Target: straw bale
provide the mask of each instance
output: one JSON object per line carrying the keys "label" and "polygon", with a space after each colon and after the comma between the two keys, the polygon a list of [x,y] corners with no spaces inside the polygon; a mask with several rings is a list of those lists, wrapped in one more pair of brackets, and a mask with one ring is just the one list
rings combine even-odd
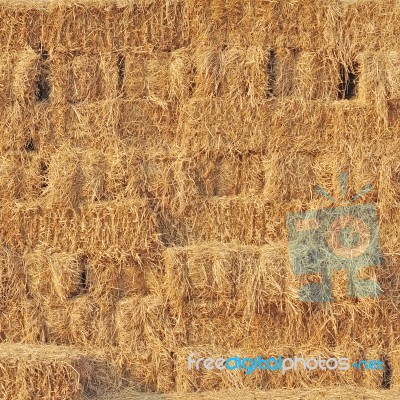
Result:
{"label": "straw bale", "polygon": [[115,342],[115,324],[114,320],[115,308],[115,302],[110,296],[99,299],[94,297],[82,290],[82,293],[64,302],[55,302],[44,305],[43,311],[47,334],[47,341],[58,345],[65,344],[70,344],[83,348],[87,347],[100,349],[108,346],[112,346]]}
{"label": "straw bale", "polygon": [[386,49],[392,50],[398,47],[398,39],[395,27],[398,25],[400,17],[400,11],[398,3],[394,0],[390,0],[384,3],[374,0],[370,1],[357,1],[349,4],[345,4],[342,13],[340,27],[340,36],[345,44],[347,52],[354,54],[367,50],[376,51]]}
{"label": "straw bale", "polygon": [[98,205],[94,205],[82,210],[81,222],[87,226],[82,231],[82,248],[90,250],[96,249],[98,252],[100,249],[107,250],[112,247],[118,248],[122,251],[135,251],[153,248],[158,245],[157,223],[155,217],[146,201],[127,201],[110,204],[107,208],[104,203]]}
{"label": "straw bale", "polygon": [[166,102],[182,102],[189,97],[193,80],[192,74],[193,66],[190,52],[188,48],[182,48],[172,51],[151,51],[148,49],[139,49],[135,52],[129,52],[124,55],[124,76],[123,91],[126,98],[132,100],[145,98],[164,108],[167,106]]}
{"label": "straw bale", "polygon": [[75,150],[70,148],[66,148],[52,155],[49,165],[48,172],[48,185],[46,189],[46,196],[50,204],[66,207],[77,207],[82,202],[84,178],[79,153]]}
{"label": "straw bale", "polygon": [[0,97],[2,108],[6,105],[11,103],[12,99],[13,92],[11,88],[11,84],[13,77],[13,69],[14,53],[5,53],[1,55],[0,64]]}
{"label": "straw bale", "polygon": [[52,89],[51,96],[52,103],[67,103],[92,102],[104,100],[110,100],[118,96],[118,61],[116,56],[111,53],[102,53],[95,55],[88,54],[78,55],[74,55],[59,53],[54,53],[50,59],[50,63],[51,73],[49,78]]}
{"label": "straw bale", "polygon": [[301,318],[296,318],[285,310],[281,311],[279,305],[270,304],[264,307],[262,314],[256,314],[250,319],[242,315],[231,315],[227,316],[215,309],[214,305],[212,301],[192,300],[186,307],[187,313],[184,318],[178,319],[173,327],[173,332],[175,337],[179,338],[178,344],[192,347],[201,346],[221,346],[227,348],[236,348],[238,347],[249,348],[256,346],[266,346],[270,347],[284,343],[290,343],[293,338],[293,333],[292,329],[300,329],[301,325]]}
{"label": "straw bale", "polygon": [[174,346],[179,340],[178,332],[175,328],[169,315],[167,306],[164,303],[164,299],[157,294],[152,294],[145,296],[132,296],[123,298],[117,303],[116,318],[117,343],[122,352],[130,352],[137,351],[144,347],[157,349],[161,346]]}
{"label": "straw bale", "polygon": [[44,102],[32,104],[29,108],[22,106],[19,102],[14,102],[14,104],[6,106],[0,112],[0,128],[3,134],[0,143],[0,149],[2,153],[9,151],[21,151],[25,150],[32,151],[41,150],[45,152],[52,148],[54,137],[53,133],[50,127],[50,117],[48,111]]}
{"label": "straw bale", "polygon": [[20,152],[14,151],[0,157],[0,195],[2,202],[13,201],[28,197],[35,197],[40,194],[41,184],[43,183],[39,173],[40,164],[36,162],[35,157]]}
{"label": "straw bale", "polygon": [[339,75],[339,66],[337,58],[335,55],[325,51],[314,52],[300,51],[295,63],[295,81],[296,83],[295,96],[305,100],[309,100],[322,99],[326,101],[333,101],[338,99]]}
{"label": "straw bale", "polygon": [[94,150],[82,150],[64,146],[52,155],[49,163],[48,174],[48,185],[45,191],[46,199],[49,203],[55,206],[76,207],[85,202],[96,202],[104,199],[105,185],[107,167],[107,162],[104,153]]}
{"label": "straw bale", "polygon": [[58,141],[65,145],[95,148],[99,150],[104,150],[118,142],[120,117],[121,117],[121,103],[117,98],[103,101],[73,104],[62,106],[52,107],[51,122],[55,128]]}
{"label": "straw bale", "polygon": [[110,30],[114,33],[114,47],[122,49],[130,49],[135,47],[151,45],[157,50],[173,50],[187,45],[189,39],[188,34],[188,21],[185,10],[186,6],[185,2],[180,0],[176,0],[169,2],[159,2],[151,0],[137,0],[133,2],[124,0],[117,3],[117,8],[111,8],[110,13],[110,18],[114,23]]}
{"label": "straw bale", "polygon": [[[290,207],[286,208],[280,203],[272,204],[260,196],[230,196],[228,197],[200,198],[192,201],[182,212],[160,209],[159,213],[163,221],[162,232],[165,239],[169,243],[180,246],[200,244],[206,242],[222,242],[249,245],[258,245],[267,243],[271,240],[284,237],[285,216]],[[297,203],[292,203],[292,207]]]}
{"label": "straw bale", "polygon": [[141,99],[145,97],[147,93],[146,86],[147,64],[149,58],[149,54],[147,50],[142,50],[142,52],[131,53],[124,55],[125,63],[125,72],[124,76],[123,87],[124,95],[129,99]]}
{"label": "straw bale", "polygon": [[[321,47],[321,43],[326,43],[330,46],[334,46],[337,42],[335,36],[340,10],[336,3],[318,2],[313,0],[301,2],[283,1],[270,2],[256,1],[249,3],[244,3],[240,1],[232,1],[228,3],[218,0],[207,2],[188,1],[187,5],[190,24],[190,33],[195,43],[201,41],[206,44],[227,42],[234,45],[262,45],[266,44],[280,47],[305,48],[313,49]],[[283,18],[282,14],[288,17]]]}
{"label": "straw bale", "polygon": [[175,390],[174,353],[170,351],[163,346],[159,345],[152,347],[147,345],[136,350],[128,351],[122,351],[118,346],[113,352],[113,363],[119,366],[123,372],[123,379],[128,383],[130,387],[135,388],[143,392],[152,392],[167,393]]}
{"label": "straw bale", "polygon": [[174,208],[174,202],[178,202],[181,207],[186,206],[190,200],[200,196],[224,196],[261,194],[264,182],[264,155],[251,153],[243,154],[224,154],[214,153],[192,155],[176,154],[166,155],[162,153],[149,152],[143,155],[142,163],[145,174],[144,186],[147,194],[160,200],[164,204],[168,202],[171,208]]}
{"label": "straw bale", "polygon": [[81,279],[81,270],[82,268],[79,255],[48,248],[42,246],[28,253],[24,254],[24,259],[27,277],[27,285],[30,295],[34,298],[42,302],[64,301],[71,297],[78,290]]}
{"label": "straw bale", "polygon": [[[213,390],[190,394],[190,398],[194,400],[221,400],[229,398],[234,399],[252,400],[256,398],[260,400],[296,400],[303,399],[318,400],[322,398],[328,400],[336,400],[339,398],[345,399],[351,392],[351,398],[355,400],[365,400],[366,395],[369,400],[375,400],[392,399],[400,394],[399,390],[375,389],[368,389],[363,387],[344,385],[342,386],[336,385],[324,387],[313,387],[297,389],[272,389],[267,391],[263,390],[235,389],[216,391]],[[159,400],[160,396],[166,400],[183,400],[187,398],[187,393],[171,393],[160,395],[157,393],[143,393],[131,388],[103,393],[95,400]]]}
{"label": "straw bale", "polygon": [[66,252],[102,250],[106,251],[112,247],[119,247],[121,251],[131,251],[145,250],[159,245],[159,240],[155,218],[146,201],[134,201],[130,200],[123,202],[103,202],[97,205],[93,204],[78,209],[64,208],[63,209],[44,207],[38,205],[16,204],[4,207],[0,211],[3,223],[0,230],[5,242],[12,248],[28,251],[43,243],[51,247],[62,249]]}
{"label": "straw bale", "polygon": [[136,100],[125,100],[120,105],[120,115],[125,117],[120,120],[118,135],[123,140],[125,145],[131,148],[135,148],[141,151],[147,151],[153,148],[167,150],[171,147],[171,143],[176,134],[176,129],[178,122],[173,116],[169,109],[148,99],[140,99]]}
{"label": "straw bale", "polygon": [[104,171],[104,198],[110,200],[121,200],[131,198],[141,198],[145,197],[145,176],[142,159],[144,154],[134,149],[128,149],[123,145],[110,147],[104,153],[107,166]]}
{"label": "straw bale", "polygon": [[195,48],[192,58],[195,70],[194,91],[194,97],[208,97],[206,98],[221,96],[221,87],[223,78],[222,73],[222,53],[221,48],[209,46],[199,46]]}
{"label": "straw bale", "polygon": [[160,104],[161,107],[165,107],[164,101],[168,98],[169,84],[168,86],[169,76],[170,53],[166,52],[159,52],[152,55],[146,63],[145,61],[146,69],[146,80],[145,78],[146,95],[150,101],[152,101],[157,104]]}
{"label": "straw bale", "polygon": [[[332,2],[309,0],[300,2],[292,1],[279,1],[272,5],[262,2],[263,8],[268,8],[273,7],[273,13],[272,18],[277,20],[271,28],[275,28],[266,37],[266,42],[275,43],[279,47],[313,49],[320,49],[325,43],[327,47],[334,47],[338,45],[338,21],[342,17],[341,12],[337,2]],[[282,18],[283,14],[286,17]]]}
{"label": "straw bale", "polygon": [[2,398],[12,398],[16,399],[29,398],[66,399],[77,400],[81,399],[84,392],[90,393],[95,383],[101,386],[102,382],[95,377],[98,373],[104,380],[104,384],[110,384],[114,378],[110,369],[104,360],[98,357],[93,357],[72,347],[44,345],[39,346],[16,344],[2,344],[0,350],[1,377],[3,384],[0,390]]}
{"label": "straw bale", "polygon": [[117,248],[111,249],[105,252],[96,252],[92,254],[88,254],[86,262],[87,284],[87,291],[95,298],[100,299],[105,296],[110,296],[118,298],[126,296],[144,294],[148,291],[146,279],[146,275],[149,269],[153,268],[153,261],[149,255],[132,252],[125,252]]}
{"label": "straw bale", "polygon": [[179,248],[169,248],[164,252],[166,269],[165,286],[166,297],[173,311],[178,314],[187,313],[187,308],[191,310],[190,305],[193,300],[209,301],[211,308],[227,315],[236,312],[243,314],[250,321],[256,313],[263,313],[266,305],[283,301],[288,281],[289,268],[288,261],[288,252],[286,244],[280,244],[261,247],[226,245],[209,243],[204,245]]}
{"label": "straw bale", "polygon": [[97,5],[88,3],[77,4],[65,2],[54,2],[48,6],[48,23],[45,28],[43,40],[50,47],[62,51],[89,51],[95,48],[99,50],[111,50],[112,44],[112,36],[111,25],[115,20],[116,15],[112,18],[116,11],[114,7],[110,10],[105,7],[101,7],[99,3]]}
{"label": "straw bale", "polygon": [[0,337],[1,341],[28,343],[41,343],[45,342],[46,334],[41,306],[34,300],[29,299],[26,295],[22,294],[17,298],[11,299],[4,304],[4,299],[1,303],[0,322]]}
{"label": "straw bale", "polygon": [[86,0],[69,4],[63,1],[52,2],[48,8],[48,20],[52,22],[46,26],[43,39],[48,45],[62,51],[72,51],[91,52],[95,48],[108,51],[114,49],[119,50],[151,44],[160,49],[181,47],[186,41],[184,5],[182,1],[174,1],[168,3],[144,0],[132,1],[121,0],[109,2],[106,7],[104,1],[94,0]]}
{"label": "straw bale", "polygon": [[[178,126],[178,130],[174,145],[180,149],[189,149],[193,152],[205,152],[210,149],[217,151],[236,151],[240,152],[247,151],[261,151],[267,149],[270,138],[266,133],[272,131],[271,118],[274,110],[265,103],[253,108],[248,102],[243,101],[236,103],[224,98],[210,98],[210,95],[196,95],[186,103],[182,112],[182,117]],[[215,82],[209,85],[215,88]],[[243,132],[247,132],[244,137]]]}
{"label": "straw bale", "polygon": [[[378,115],[375,104],[365,104],[361,102],[350,100],[328,102],[320,99],[306,101],[292,97],[274,100],[267,99],[257,107],[252,107],[249,102],[233,103],[223,98],[193,98],[185,104],[173,146],[182,151],[189,148],[193,152],[205,152],[210,149],[228,152],[234,151],[243,152],[253,151],[257,152],[273,150],[278,146],[279,150],[290,148],[297,143],[302,151],[315,152],[325,146],[327,150],[334,144],[346,143],[347,140],[355,143],[363,140],[376,141],[376,131],[382,132],[382,138],[395,138],[394,132],[390,132],[387,122]],[[309,132],[318,132],[310,136]],[[397,120],[393,117],[393,124]]]}
{"label": "straw bale", "polygon": [[249,101],[251,105],[259,104],[266,96],[268,88],[268,82],[270,78],[266,69],[267,58],[268,54],[267,50],[261,47],[251,46],[247,48],[233,47],[229,46],[224,49],[220,57],[221,90],[223,96],[233,102],[240,102],[244,99]]}
{"label": "straw bale", "polygon": [[32,50],[34,49],[27,49],[27,50],[15,53],[13,58],[14,58],[12,65],[12,74],[9,85],[10,85],[10,100],[18,102],[22,105],[27,106],[32,104],[36,99],[36,88],[39,60],[39,55]]}
{"label": "straw bale", "polygon": [[0,18],[2,22],[2,28],[0,31],[0,49],[6,52],[12,50],[24,50],[28,45],[35,49],[41,43],[43,35],[43,27],[45,26],[47,18],[46,5],[42,2],[34,2],[18,1],[14,2],[2,1],[0,9]]}
{"label": "straw bale", "polygon": [[382,119],[387,120],[389,117],[388,101],[395,100],[399,98],[400,77],[398,72],[400,60],[400,56],[398,51],[393,50],[387,51],[363,52],[360,56],[360,74],[359,87],[360,97],[365,101],[374,105],[377,113]]}
{"label": "straw bale", "polygon": [[24,298],[27,292],[26,290],[27,276],[25,267],[20,253],[7,246],[3,243],[1,243],[0,252],[0,296],[1,306],[3,306],[16,301],[21,298]]}

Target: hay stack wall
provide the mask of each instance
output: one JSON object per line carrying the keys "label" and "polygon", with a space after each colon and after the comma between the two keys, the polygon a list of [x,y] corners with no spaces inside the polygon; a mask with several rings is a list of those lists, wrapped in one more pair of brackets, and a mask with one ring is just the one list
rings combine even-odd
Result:
{"label": "hay stack wall", "polygon": [[[0,214],[2,223],[0,227],[0,337],[2,341],[90,348],[103,353],[123,377],[142,390],[187,391],[236,387],[267,388],[298,387],[333,384],[351,384],[374,388],[400,385],[399,343],[400,329],[399,229],[400,139],[400,48],[397,29],[400,19],[399,2],[370,0],[351,2],[315,0],[246,1],[138,0],[60,1],[48,2],[0,2]],[[368,183],[374,184],[365,201],[377,203],[385,266],[365,273],[379,281],[384,295],[374,300],[351,300],[345,294],[345,274],[335,275],[335,301],[328,305],[299,303],[296,289],[304,282],[291,272],[285,213],[333,206],[313,192],[317,182],[339,199],[338,173],[348,170],[350,197]],[[200,355],[261,354],[345,356],[351,358],[384,358],[387,367],[382,373],[308,374],[300,372],[273,379],[260,374],[188,372],[187,357],[192,351]]]}

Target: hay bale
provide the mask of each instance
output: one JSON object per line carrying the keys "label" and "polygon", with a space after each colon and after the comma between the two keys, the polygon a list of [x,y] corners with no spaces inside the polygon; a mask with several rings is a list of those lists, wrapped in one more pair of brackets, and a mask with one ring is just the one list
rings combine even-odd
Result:
{"label": "hay bale", "polygon": [[[93,252],[94,249],[107,251],[112,247],[118,248],[122,251],[132,251],[145,250],[156,247],[160,244],[157,232],[157,223],[146,201],[139,201],[111,202],[104,202],[98,205],[93,204],[76,209],[68,208],[60,209],[40,206],[36,204],[29,205],[23,204],[15,204],[3,207],[0,211],[3,221],[0,231],[4,238],[4,242],[12,248],[19,249],[26,251],[33,249],[43,243],[53,248],[61,248],[65,251],[72,252],[80,251],[85,252]],[[68,231],[68,235],[63,234]]]}
{"label": "hay bale", "polygon": [[115,307],[114,301],[110,296],[97,299],[89,294],[78,294],[78,295],[64,302],[55,302],[46,304],[43,308],[43,316],[47,334],[47,342],[59,345],[65,344],[77,346],[81,348],[90,348],[99,349],[114,345],[115,339],[115,325],[114,321]]}
{"label": "hay bale", "polygon": [[26,295],[21,295],[12,301],[2,301],[0,317],[0,335],[1,341],[25,343],[44,343],[46,339],[46,333],[41,306],[34,300],[29,299]]}
{"label": "hay bale", "polygon": [[3,306],[9,303],[12,303],[18,300],[26,297],[26,290],[27,276],[25,267],[20,253],[19,253],[2,243],[0,249],[0,293],[1,305]]}
{"label": "hay bale", "polygon": [[[193,400],[208,400],[215,399],[220,400],[228,398],[239,398],[245,400],[252,400],[255,398],[262,400],[296,400],[304,398],[312,400],[317,400],[322,397],[327,400],[337,400],[338,398],[344,398],[350,394],[354,400],[364,400],[366,395],[371,400],[376,400],[389,399],[399,394],[398,390],[377,389],[375,390],[346,385],[343,386],[334,385],[326,387],[314,387],[294,389],[272,389],[267,391],[263,390],[236,389],[224,390],[212,390],[196,393],[191,393],[190,396]],[[132,388],[127,388],[122,390],[106,393],[97,398],[100,400],[129,400],[133,398],[142,398],[148,400],[157,400],[160,394],[154,394],[146,393],[145,395]],[[167,400],[181,400],[188,396],[184,393],[171,393],[162,395]],[[341,0],[344,1],[353,1],[351,0]]]}
{"label": "hay bale", "polygon": [[156,50],[177,49],[186,45],[189,39],[188,34],[188,22],[186,14],[186,3],[180,0],[167,3],[161,3],[153,1],[139,0],[133,3],[129,1],[124,0],[118,2],[118,8],[110,10],[110,15],[109,19],[113,22],[110,29],[113,34],[113,44],[118,49],[129,49],[144,46],[153,46]]}
{"label": "hay bale", "polygon": [[[211,94],[195,93],[192,99],[186,102],[182,111],[184,117],[178,128],[174,144],[178,149],[191,149],[191,153],[206,152],[211,149],[221,152],[247,152],[252,151],[259,152],[268,149],[269,137],[265,134],[274,128],[270,119],[273,109],[262,104],[254,108],[249,102],[243,100],[239,103],[232,102],[224,98],[211,98]],[[210,88],[215,88],[215,83],[210,82]],[[260,107],[263,111],[261,114],[258,110]],[[244,137],[243,132],[247,132]]]}
{"label": "hay bale", "polygon": [[123,111],[121,103],[117,98],[103,101],[73,104],[53,108],[51,115],[51,123],[57,128],[58,140],[64,146],[94,148],[100,150],[107,150],[110,146],[114,145],[118,142],[120,117]]}
{"label": "hay bale", "polygon": [[359,1],[348,4],[344,4],[344,8],[342,12],[342,36],[347,45],[348,52],[354,54],[367,50],[387,49],[391,50],[396,48],[396,32],[394,28],[399,21],[400,15],[396,1],[391,0],[383,4],[375,0],[373,1]]}
{"label": "hay bale", "polygon": [[81,278],[81,272],[82,268],[80,256],[76,254],[58,251],[54,249],[39,247],[28,253],[24,254],[24,260],[26,268],[28,291],[32,297],[42,302],[61,302],[65,301],[74,295],[79,289]]}
{"label": "hay bale", "polygon": [[147,201],[139,200],[133,201],[129,200],[116,203],[109,202],[108,206],[103,203],[96,205],[92,205],[82,209],[81,221],[83,225],[81,240],[82,245],[82,249],[90,252],[102,249],[106,251],[113,247],[117,248],[121,251],[129,251],[136,252],[140,250],[156,249],[160,243],[158,234],[156,217],[152,212]]}
{"label": "hay bale", "polygon": [[[111,164],[110,169],[106,171],[106,198],[126,198],[128,195],[138,197],[148,196],[161,202],[164,207],[169,203],[168,208],[175,209],[183,209],[191,199],[195,200],[200,196],[223,196],[241,194],[261,194],[264,181],[264,156],[260,154],[245,154],[241,155],[233,154],[222,155],[210,153],[194,155],[172,154],[166,155],[161,152],[150,151],[140,154],[136,151],[130,152],[117,148],[115,152],[106,154],[107,161]],[[121,169],[126,165],[127,169]]]}
{"label": "hay bale", "polygon": [[93,388],[94,383],[101,384],[100,380],[95,377],[97,373],[105,379],[105,384],[109,383],[113,378],[105,361],[98,358],[91,357],[86,353],[70,347],[45,345],[38,346],[17,344],[1,344],[0,351],[1,379],[3,383],[0,394],[4,398],[30,398],[40,396],[44,398],[80,400],[84,392],[89,393]]}
{"label": "hay bale", "polygon": [[183,248],[170,248],[164,252],[166,273],[165,282],[165,294],[174,313],[190,315],[192,311],[190,305],[192,301],[206,301],[214,309],[218,309],[226,315],[238,313],[250,321],[256,313],[263,313],[267,304],[283,302],[289,278],[288,252],[285,244],[273,245],[261,247],[224,245],[208,243],[201,246],[194,246]]}
{"label": "hay bale", "polygon": [[163,149],[168,151],[171,146],[171,141],[176,135],[177,121],[173,119],[170,110],[148,99],[139,99],[137,100],[126,100],[121,103],[120,115],[124,115],[120,122],[118,134],[119,138],[123,140],[125,145],[143,152],[153,148],[157,150]]}
{"label": "hay bale", "polygon": [[164,299],[157,294],[152,294],[145,296],[139,295],[122,298],[117,304],[116,317],[116,336],[118,347],[125,353],[131,353],[150,345],[154,348],[158,348],[161,346],[172,346],[178,341],[173,330],[172,322],[169,315]]}
{"label": "hay bale", "polygon": [[53,103],[68,103],[91,102],[115,99],[118,95],[118,61],[116,56],[110,53],[101,53],[97,55],[86,54],[80,55],[74,55],[59,53],[54,53],[49,61],[51,70],[49,81],[52,89],[51,94],[51,99]]}
{"label": "hay bale", "polygon": [[295,74],[295,96],[305,100],[309,100],[322,99],[326,101],[333,101],[338,100],[338,90],[340,81],[339,66],[337,56],[326,51],[313,52],[301,51],[296,58],[294,74]]}
{"label": "hay bale", "polygon": [[24,106],[29,106],[36,101],[36,93],[37,87],[36,87],[38,71],[39,55],[31,49],[27,49],[26,51],[15,53],[12,69],[12,77],[10,83],[10,96],[11,100],[19,103]]}
{"label": "hay bale", "polygon": [[0,60],[0,96],[2,107],[8,104],[12,101],[12,95],[11,84],[13,76],[13,64],[14,58],[13,53],[7,53],[3,54]]}
{"label": "hay bale", "polygon": [[107,168],[103,171],[105,175],[104,188],[104,197],[110,200],[119,200],[131,198],[141,198],[145,197],[145,176],[142,159],[143,153],[139,152],[135,150],[127,149],[123,146],[116,146],[115,148],[111,148],[104,154],[107,162]]}
{"label": "hay bale", "polygon": [[171,51],[152,51],[149,49],[138,49],[138,52],[128,53],[123,56],[125,61],[123,91],[127,100],[141,99],[145,98],[162,108],[166,108],[170,104],[177,106],[188,98],[191,93],[191,85],[193,81],[192,73],[193,67],[190,50],[186,47]]}
{"label": "hay bale", "polygon": [[182,210],[166,210],[160,207],[159,213],[162,220],[162,231],[164,239],[170,244],[179,246],[194,245],[206,242],[214,242],[233,243],[247,245],[260,245],[268,243],[272,240],[283,239],[285,234],[282,229],[285,225],[285,216],[287,211],[299,206],[299,202],[295,202],[285,205],[279,203],[273,204],[259,196],[248,196],[236,196],[193,199],[191,203]]}
{"label": "hay bale", "polygon": [[117,248],[113,252],[111,248],[106,252],[102,253],[88,254],[85,267],[86,268],[87,290],[94,298],[100,299],[105,296],[111,296],[115,298],[126,296],[143,294],[147,292],[146,274],[148,269],[152,268],[152,262],[150,257],[145,254],[140,254],[133,252],[124,252]]}
{"label": "hay bale", "polygon": [[91,150],[84,151],[74,148],[70,148],[65,146],[53,154],[49,162],[48,175],[48,185],[44,193],[49,204],[56,206],[72,207],[76,209],[81,203],[88,202],[95,202],[104,199],[105,176],[107,169],[107,163],[105,155],[101,151]]}
{"label": "hay bale", "polygon": [[174,354],[164,347],[156,346],[153,350],[146,346],[133,351],[123,351],[119,348],[113,349],[113,363],[119,366],[123,372],[123,380],[131,387],[142,392],[152,392],[167,393],[175,390],[174,371],[173,366],[174,358]]}
{"label": "hay bale", "polygon": [[267,63],[268,51],[262,47],[252,46],[247,48],[233,47],[229,46],[223,50],[221,57],[221,91],[222,95],[232,102],[248,101],[253,106],[262,103],[266,96],[269,89],[267,84],[271,79],[265,66]]}
{"label": "hay bale", "polygon": [[0,9],[0,19],[4,22],[3,27],[0,32],[1,42],[1,50],[5,52],[14,50],[21,51],[25,49],[28,45],[33,48],[37,48],[43,37],[43,30],[47,16],[46,10],[47,6],[45,2],[31,2],[19,1],[11,3],[3,0]]}
{"label": "hay bale", "polygon": [[386,367],[385,382],[387,388],[399,389],[400,383],[400,375],[399,354],[400,350],[396,341],[393,346],[392,345],[390,349],[385,360]]}

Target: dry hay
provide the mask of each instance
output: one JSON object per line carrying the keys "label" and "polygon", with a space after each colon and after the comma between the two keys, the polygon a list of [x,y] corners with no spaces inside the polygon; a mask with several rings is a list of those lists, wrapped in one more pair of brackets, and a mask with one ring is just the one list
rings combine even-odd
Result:
{"label": "dry hay", "polygon": [[[185,303],[189,305],[192,300],[209,301],[213,310],[219,310],[227,316],[238,312],[244,315],[250,322],[255,313],[262,313],[265,306],[269,303],[285,302],[289,269],[286,262],[287,254],[287,246],[281,244],[271,245],[267,247],[235,246],[208,243],[203,245],[184,248],[172,248],[165,251],[165,265],[166,269],[165,286],[166,296],[174,312],[181,313],[186,309]],[[192,310],[186,314],[194,315]]]}
{"label": "dry hay", "polygon": [[94,55],[86,54],[73,56],[69,54],[56,53],[49,58],[49,68],[51,73],[48,79],[52,89],[50,96],[53,104],[91,102],[115,99],[118,95],[118,60],[115,54],[109,53],[102,53]]}
{"label": "dry hay", "polygon": [[[399,180],[398,41],[396,33],[400,12],[397,2],[287,1],[168,1],[85,0],[17,4],[1,1],[0,58],[1,141],[0,150],[1,234],[6,245],[2,251],[0,340],[70,344],[106,351],[122,375],[140,390],[198,390],[217,388],[291,387],[338,384],[371,387],[398,385],[397,349],[399,292],[397,241]],[[350,171],[349,198],[370,182],[375,187],[363,200],[378,203],[382,247],[387,263],[383,268],[361,270],[360,277],[377,280],[385,292],[379,299],[348,299],[344,271],[334,274],[334,304],[301,304],[297,298],[300,285],[319,281],[319,276],[295,277],[291,269],[286,233],[286,213],[334,206],[314,192],[315,183],[324,186],[335,198],[341,199],[337,176],[344,170]],[[388,359],[391,367],[382,374],[292,374],[275,380],[259,373],[246,378],[238,374],[190,374],[185,368],[185,351],[193,348],[208,354],[218,349],[239,349],[242,355],[260,348],[299,354],[331,354]]]}
{"label": "dry hay", "polygon": [[[198,393],[191,393],[190,398],[194,400],[235,399],[251,400],[255,399],[266,400],[306,400],[304,399],[317,400],[323,398],[327,400],[347,399],[351,392],[351,398],[355,400],[364,400],[366,397],[371,400],[378,400],[391,399],[399,395],[399,390],[387,390],[383,389],[377,390],[362,388],[355,386],[337,386],[339,385],[321,388],[287,389],[276,389],[265,391],[260,390],[236,389],[217,391],[212,390]],[[149,393],[139,392],[133,389],[126,389],[119,391],[113,391],[104,393],[92,400],[185,400],[190,396],[186,393],[173,393],[169,394]]]}
{"label": "dry hay", "polygon": [[79,295],[61,303],[50,303],[43,305],[43,318],[46,329],[46,342],[60,345],[65,344],[69,344],[82,348],[103,349],[113,345],[115,342],[115,325],[114,321],[115,307],[115,299],[104,297],[101,301],[89,295]]}
{"label": "dry hay", "polygon": [[120,372],[123,380],[127,385],[143,392],[152,392],[167,393],[175,390],[174,370],[173,368],[174,362],[173,353],[163,346],[158,345],[153,347],[144,346],[134,349],[129,350],[122,347],[123,351],[118,347],[108,348],[107,352],[115,369]]}
{"label": "dry hay", "polygon": [[[124,251],[136,251],[159,247],[159,238],[157,232],[155,219],[146,201],[138,200],[139,201],[111,202],[104,202],[81,207],[77,209],[69,208],[62,209],[45,207],[38,205],[27,205],[22,203],[3,207],[1,211],[3,223],[1,231],[5,242],[11,247],[25,251],[30,250],[44,242],[51,247],[62,249],[66,251],[76,251],[108,250],[112,247],[118,248]],[[108,230],[102,227],[107,222]]]}
{"label": "dry hay", "polygon": [[101,388],[102,383],[100,378],[104,379],[104,387],[115,387],[112,372],[101,359],[91,358],[86,354],[75,349],[63,346],[39,346],[15,344],[2,344],[0,348],[0,357],[2,385],[0,394],[4,398],[22,399],[42,397],[44,398],[80,400],[84,390],[89,391],[95,387]]}
{"label": "dry hay", "polygon": [[64,301],[75,293],[79,287],[81,278],[81,269],[79,255],[58,251],[54,249],[37,248],[30,252],[25,254],[24,257],[27,279],[27,288],[30,295],[41,302],[55,302]]}

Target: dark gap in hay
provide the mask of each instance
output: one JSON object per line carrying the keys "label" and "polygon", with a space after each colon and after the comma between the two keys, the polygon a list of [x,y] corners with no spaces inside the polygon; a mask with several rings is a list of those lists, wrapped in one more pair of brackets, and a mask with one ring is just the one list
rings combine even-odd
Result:
{"label": "dark gap in hay", "polygon": [[[215,94],[216,97],[220,97],[223,95],[224,85],[224,84],[219,78],[217,83],[216,81]],[[221,46],[221,54],[223,54],[227,51],[228,45],[225,44]],[[221,73],[221,66],[222,65],[218,64],[218,73]],[[220,62],[220,61],[221,60],[217,61]]]}
{"label": "dark gap in hay", "polygon": [[81,265],[81,269],[80,276],[79,285],[77,289],[72,295],[72,297],[75,297],[81,295],[87,294],[89,289],[88,278],[88,256],[86,255],[82,255],[79,260],[79,264]]}
{"label": "dark gap in hay", "polygon": [[51,88],[50,89],[49,75],[48,62],[49,56],[48,52],[42,49],[40,55],[38,66],[38,71],[36,83],[36,102],[44,102],[49,100]]}
{"label": "dark gap in hay", "polygon": [[391,365],[389,361],[386,357],[383,357],[384,367],[382,382],[382,387],[385,389],[389,389],[391,388],[392,378],[392,369]]}
{"label": "dark gap in hay", "polygon": [[354,63],[349,67],[342,64],[340,66],[340,81],[338,89],[338,96],[339,100],[349,100],[355,98],[357,95],[357,89],[359,74],[359,63]]}
{"label": "dark gap in hay", "polygon": [[43,189],[47,187],[48,187],[48,163],[42,160],[40,163],[40,174],[42,183],[41,184],[41,188]]}
{"label": "dark gap in hay", "polygon": [[24,149],[28,152],[32,152],[36,150],[36,147],[34,142],[32,138],[28,138],[30,139],[25,143]]}
{"label": "dark gap in hay", "polygon": [[84,268],[81,273],[80,278],[80,286],[81,294],[84,294],[88,292],[88,285],[87,274],[87,270],[88,269]]}
{"label": "dark gap in hay", "polygon": [[123,95],[124,89],[125,75],[126,71],[125,66],[125,56],[121,54],[119,54],[118,57],[118,88],[119,94]]}
{"label": "dark gap in hay", "polygon": [[272,98],[274,97],[275,90],[276,72],[276,51],[273,49],[269,49],[267,69],[268,77],[267,97]]}
{"label": "dark gap in hay", "polygon": [[196,82],[197,68],[194,66],[193,66],[190,71],[190,76],[189,87],[188,91],[189,97],[192,97],[196,89]]}

